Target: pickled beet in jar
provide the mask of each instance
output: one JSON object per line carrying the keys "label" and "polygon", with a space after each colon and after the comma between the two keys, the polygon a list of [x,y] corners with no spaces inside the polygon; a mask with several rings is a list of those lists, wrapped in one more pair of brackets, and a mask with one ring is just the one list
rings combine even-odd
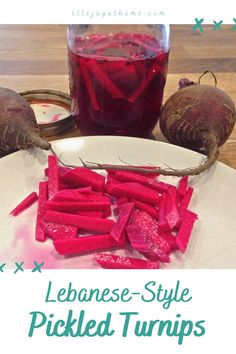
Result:
{"label": "pickled beet in jar", "polygon": [[169,27],[165,25],[151,25],[147,26],[125,25],[116,26],[110,25],[69,25],[68,30],[68,53],[70,88],[72,103],[72,113],[81,132],[85,135],[120,135],[146,137],[150,135],[157,122],[161,107],[166,79],[169,51]]}

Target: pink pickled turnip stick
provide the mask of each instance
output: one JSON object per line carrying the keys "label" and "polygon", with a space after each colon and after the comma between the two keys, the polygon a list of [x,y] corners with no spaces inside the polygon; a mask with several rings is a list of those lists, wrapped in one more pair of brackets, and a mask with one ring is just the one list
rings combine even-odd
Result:
{"label": "pink pickled turnip stick", "polygon": [[166,193],[164,193],[161,198],[161,200],[159,210],[159,230],[163,232],[171,231],[168,223],[166,219],[166,201],[167,197]]}
{"label": "pink pickled turnip stick", "polygon": [[188,182],[188,176],[183,176],[185,177],[182,177],[179,181],[177,188],[177,194],[180,199],[182,199],[184,197],[187,190]]}
{"label": "pink pickled turnip stick", "polygon": [[57,157],[53,155],[49,155],[48,158],[48,198],[51,199],[53,198],[55,194],[59,191],[59,176],[58,161]]}
{"label": "pink pickled turnip stick", "polygon": [[144,211],[152,217],[158,220],[159,217],[159,213],[157,209],[151,205],[150,205],[147,203],[146,203],[132,199],[131,201],[133,202],[136,208]]}
{"label": "pink pickled turnip stick", "polygon": [[37,241],[39,241],[44,242],[46,239],[45,233],[42,227],[41,223],[43,219],[45,208],[45,204],[48,198],[48,182],[39,182],[39,189],[38,206],[38,210],[36,224],[36,234],[35,236]]}
{"label": "pink pickled turnip stick", "polygon": [[[132,215],[130,223],[126,228],[129,239],[133,247],[138,250],[144,252],[149,252],[152,247],[156,247],[166,254],[170,254],[171,247],[167,241],[167,240],[162,237],[159,231],[159,225],[157,221],[144,211],[139,211],[141,212],[136,212]],[[136,236],[135,234],[136,231]]]}
{"label": "pink pickled turnip stick", "polygon": [[[59,175],[62,176],[66,173],[70,171],[71,169],[70,167],[60,166],[58,166],[59,171]],[[45,168],[44,170],[44,174],[47,178],[48,176],[48,168]]]}
{"label": "pink pickled turnip stick", "polygon": [[177,249],[176,241],[176,237],[174,236],[169,232],[160,232],[160,236],[166,240],[170,246],[171,248],[171,250],[173,250]]}
{"label": "pink pickled turnip stick", "polygon": [[49,222],[54,222],[56,223],[70,225],[78,227],[78,228],[97,232],[110,232],[112,229],[115,221],[101,218],[90,217],[77,215],[58,212],[47,210],[44,217],[44,221]]}
{"label": "pink pickled turnip stick", "polygon": [[132,94],[130,98],[128,99],[131,103],[135,103],[136,101],[140,96],[146,89],[155,76],[159,73],[160,69],[160,66],[156,63],[155,62],[149,70],[149,72],[146,78],[141,83],[137,88]]}
{"label": "pink pickled turnip stick", "polygon": [[91,82],[91,78],[90,77],[89,72],[86,66],[86,61],[81,59],[80,62],[80,68],[87,90],[91,102],[94,109],[98,111],[101,109],[95,93],[93,86]]}
{"label": "pink pickled turnip stick", "polygon": [[135,182],[140,183],[146,185],[149,183],[149,179],[155,179],[156,177],[157,176],[152,176],[152,177],[141,174],[135,172],[125,171],[116,171],[114,174],[114,178],[119,180],[122,182]]}
{"label": "pink pickled turnip stick", "polygon": [[179,211],[181,218],[183,218],[188,207],[190,203],[193,193],[194,189],[191,187],[189,187],[186,192],[184,197],[181,202],[179,209]]}
{"label": "pink pickled turnip stick", "polygon": [[160,193],[163,193],[168,191],[171,186],[170,184],[162,182],[157,181],[153,179],[150,179],[148,184],[146,185]]}
{"label": "pink pickled turnip stick", "polygon": [[91,187],[82,187],[77,190],[77,191],[82,194],[85,194],[86,196],[91,193],[92,189]]}
{"label": "pink pickled turnip stick", "polygon": [[167,254],[157,246],[153,246],[147,253],[143,253],[145,257],[152,261],[160,261],[164,263],[170,263],[170,258],[169,254]]}
{"label": "pink pickled turnip stick", "polygon": [[140,234],[146,234],[147,243],[151,246],[155,246],[157,247],[166,254],[170,253],[171,248],[168,242],[162,237],[160,232],[159,229],[159,223],[148,214],[142,211],[140,211],[136,216],[134,220],[134,225],[135,223],[139,225],[140,225]]}
{"label": "pink pickled turnip stick", "polygon": [[119,99],[124,99],[126,98],[124,94],[112,81],[106,73],[106,72],[101,69],[98,63],[92,60],[90,60],[87,65],[88,65],[88,67],[91,72],[112,97],[112,98]]}
{"label": "pink pickled turnip stick", "polygon": [[105,216],[103,211],[82,211],[78,212],[78,215],[85,216],[100,218],[104,218]]}
{"label": "pink pickled turnip stick", "polygon": [[77,230],[77,228],[73,226],[60,224],[54,223],[48,223],[43,221],[41,224],[42,227],[47,236],[51,237],[53,240],[62,239],[75,238],[77,235],[78,228]]}
{"label": "pink pickled turnip stick", "polygon": [[165,211],[165,218],[168,223],[170,230],[173,230],[180,220],[180,217],[177,205],[176,190],[176,189],[173,185],[169,190],[167,194],[166,204]]}
{"label": "pink pickled turnip stick", "polygon": [[17,216],[18,215],[28,208],[38,200],[38,196],[36,192],[33,192],[30,194],[14,208],[9,214],[13,216]]}
{"label": "pink pickled turnip stick", "polygon": [[127,235],[130,242],[130,243],[134,249],[139,251],[140,252],[148,252],[150,248],[151,245],[148,239],[146,230],[142,230],[141,226],[140,226],[136,224],[129,224],[126,228]]}
{"label": "pink pickled turnip stick", "polygon": [[116,203],[118,207],[119,207],[125,203],[129,202],[127,198],[126,197],[122,197],[118,199]]}
{"label": "pink pickled turnip stick", "polygon": [[195,222],[198,218],[196,214],[188,210],[186,210],[185,215],[179,230],[176,237],[176,244],[181,252],[185,252],[187,248],[191,234],[193,227]]}
{"label": "pink pickled turnip stick", "polygon": [[97,254],[96,253],[95,258],[99,265],[100,265],[104,268],[111,269],[159,269],[159,262],[155,262],[141,259],[127,257],[123,257],[109,254]]}
{"label": "pink pickled turnip stick", "polygon": [[115,175],[112,175],[108,174],[107,177],[107,183],[112,184],[117,184],[121,183],[120,180],[117,179],[113,176]]}
{"label": "pink pickled turnip stick", "polygon": [[105,184],[105,193],[106,191],[109,195],[109,189],[115,185],[118,184],[122,183],[120,181],[110,177],[111,178],[108,178]]}
{"label": "pink pickled turnip stick", "polygon": [[87,187],[91,187],[96,190],[101,191],[105,190],[104,189],[105,181],[105,177],[95,172],[84,167],[77,167],[70,171],[62,177],[62,182],[74,185],[84,186]]}
{"label": "pink pickled turnip stick", "polygon": [[135,182],[130,182],[126,183],[115,185],[108,189],[109,194],[119,198],[122,197],[126,197],[129,199],[134,199],[138,200],[154,205],[154,206],[159,204],[160,197],[159,197],[157,192],[152,189],[148,187]]}
{"label": "pink pickled turnip stick", "polygon": [[157,179],[158,174],[154,175],[150,176],[151,175],[145,175],[140,173],[127,171],[117,171],[113,173],[113,177],[112,178],[116,181],[125,182],[136,182],[146,186],[155,190],[161,193],[162,193],[169,190],[168,189],[172,186],[171,185],[163,182],[159,182]]}
{"label": "pink pickled turnip stick", "polygon": [[61,202],[53,201],[47,201],[45,205],[46,209],[48,210],[63,211],[61,212],[73,213],[71,214],[81,211],[109,211],[110,209],[110,202],[82,202],[74,202],[68,201],[70,202],[65,201]]}
{"label": "pink pickled turnip stick", "polygon": [[64,255],[79,254],[94,251],[120,247],[119,246],[119,245],[110,234],[103,234],[101,235],[87,236],[75,238],[76,239],[59,240],[55,240],[53,243],[56,250],[60,255]]}
{"label": "pink pickled turnip stick", "polygon": [[75,192],[78,191],[73,189],[71,190],[66,190],[60,191],[56,194],[55,195],[53,199],[54,201],[63,202],[81,202],[79,203],[88,202],[109,202],[109,198],[105,196],[101,195],[95,195],[91,193],[87,193]]}
{"label": "pink pickled turnip stick", "polygon": [[119,216],[111,231],[111,236],[120,244],[124,245],[126,242],[126,234],[125,230],[126,226],[128,223],[132,212],[134,207],[134,204],[132,203],[126,203],[122,205],[121,206],[119,210]]}

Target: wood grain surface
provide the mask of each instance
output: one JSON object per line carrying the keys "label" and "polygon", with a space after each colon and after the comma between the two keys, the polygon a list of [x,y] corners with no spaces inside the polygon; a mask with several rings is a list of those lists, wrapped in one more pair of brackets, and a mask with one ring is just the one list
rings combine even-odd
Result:
{"label": "wood grain surface", "polygon": [[[66,41],[66,27],[62,25],[0,25],[0,85],[19,91],[41,88],[54,89],[68,92],[67,56]],[[164,100],[176,91],[180,77],[187,77],[193,80],[197,80],[200,74],[206,70],[214,71],[217,77],[219,87],[228,92],[236,105],[236,31],[232,31],[229,26],[223,26],[223,30],[212,31],[212,26],[204,26],[204,33],[192,32],[192,26],[185,25],[171,26],[171,49],[167,82],[164,96]],[[236,170],[236,126],[231,137],[220,150],[219,160]],[[66,134],[53,137],[55,139],[80,135],[79,131],[71,131]],[[155,136],[157,140],[165,141],[157,125],[154,131]],[[204,83],[212,83],[211,75],[204,77]]]}

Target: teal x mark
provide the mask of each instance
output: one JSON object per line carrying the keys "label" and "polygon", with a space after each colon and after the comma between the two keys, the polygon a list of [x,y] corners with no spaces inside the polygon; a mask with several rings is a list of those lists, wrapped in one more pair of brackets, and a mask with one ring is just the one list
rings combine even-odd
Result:
{"label": "teal x mark", "polygon": [[24,262],[22,262],[20,264],[16,262],[15,261],[16,268],[14,272],[15,275],[18,271],[20,271],[24,272],[23,267],[22,269],[22,264],[23,266]]}
{"label": "teal x mark", "polygon": [[193,31],[197,31],[198,30],[203,33],[204,31],[202,27],[202,24],[204,20],[204,18],[203,18],[199,20],[196,18],[195,17],[195,21],[196,23],[193,28]]}
{"label": "teal x mark", "polygon": [[4,272],[3,268],[5,267],[6,263],[4,263],[0,265],[0,271],[3,272]]}
{"label": "teal x mark", "polygon": [[233,20],[235,24],[234,23],[233,27],[229,28],[232,30],[236,30],[236,18],[233,18]]}
{"label": "teal x mark", "polygon": [[216,29],[222,30],[221,26],[223,22],[223,20],[219,21],[220,22],[213,21],[214,23],[213,31],[218,30]]}
{"label": "teal x mark", "polygon": [[33,262],[35,266],[35,268],[31,270],[33,271],[31,272],[36,272],[37,271],[41,273],[41,268],[44,264],[44,262],[43,262],[39,264],[35,261]]}

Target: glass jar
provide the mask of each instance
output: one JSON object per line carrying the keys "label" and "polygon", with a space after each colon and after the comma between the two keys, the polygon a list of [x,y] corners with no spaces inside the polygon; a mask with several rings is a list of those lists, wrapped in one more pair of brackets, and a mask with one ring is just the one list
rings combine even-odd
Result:
{"label": "glass jar", "polygon": [[72,112],[76,123],[83,135],[121,135],[143,137],[148,137],[157,123],[162,103],[164,86],[165,86],[169,52],[169,25],[69,25],[67,38],[69,70],[70,90],[72,101]]}

